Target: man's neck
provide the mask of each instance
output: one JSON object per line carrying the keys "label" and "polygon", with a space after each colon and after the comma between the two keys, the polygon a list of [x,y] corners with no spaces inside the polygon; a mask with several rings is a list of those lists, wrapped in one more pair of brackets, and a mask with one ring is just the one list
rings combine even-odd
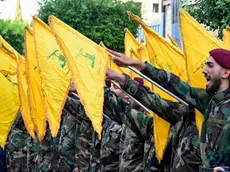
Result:
{"label": "man's neck", "polygon": [[226,90],[229,88],[229,80],[225,80],[227,81],[223,81],[220,86],[217,92],[216,91],[217,94]]}

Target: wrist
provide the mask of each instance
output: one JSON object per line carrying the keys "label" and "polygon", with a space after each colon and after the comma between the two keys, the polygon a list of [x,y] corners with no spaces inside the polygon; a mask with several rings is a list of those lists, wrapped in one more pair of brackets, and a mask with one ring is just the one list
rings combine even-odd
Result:
{"label": "wrist", "polygon": [[145,63],[139,60],[134,59],[132,66],[139,70],[140,71],[144,69],[146,65]]}
{"label": "wrist", "polygon": [[120,86],[123,86],[126,80],[126,79],[125,75],[122,74],[118,77],[120,78],[116,81],[118,82]]}

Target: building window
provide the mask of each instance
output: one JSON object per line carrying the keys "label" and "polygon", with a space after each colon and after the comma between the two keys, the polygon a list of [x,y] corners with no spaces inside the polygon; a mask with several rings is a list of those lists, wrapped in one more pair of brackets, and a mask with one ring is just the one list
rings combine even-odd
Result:
{"label": "building window", "polygon": [[157,3],[153,3],[153,7],[152,12],[154,13],[158,13],[159,11],[159,4]]}

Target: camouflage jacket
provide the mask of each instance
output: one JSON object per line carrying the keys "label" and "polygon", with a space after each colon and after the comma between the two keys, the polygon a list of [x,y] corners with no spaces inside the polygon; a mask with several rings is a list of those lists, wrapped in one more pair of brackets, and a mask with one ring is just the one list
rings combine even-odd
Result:
{"label": "camouflage jacket", "polygon": [[54,138],[52,137],[50,129],[47,128],[46,133],[44,138],[40,143],[38,155],[37,159],[38,161],[38,167],[39,171],[45,171],[43,172],[54,171],[60,171],[59,160],[59,153],[58,149],[59,139],[59,132],[57,136],[57,137]]}
{"label": "camouflage jacket", "polygon": [[[119,165],[119,146],[117,141],[120,137],[121,128],[116,124],[110,120],[106,118],[104,119],[103,123],[102,140],[98,140],[97,134],[93,130],[91,122],[86,115],[83,106],[79,100],[74,98],[68,97],[64,108],[64,112],[68,115],[63,119],[63,123],[61,129],[61,133],[59,145],[60,156],[62,161],[61,165],[65,164],[71,166],[72,163],[75,169],[77,167],[81,171],[89,171],[93,172],[100,171],[106,171],[110,170],[114,171],[118,169]],[[73,157],[72,157],[75,153],[75,163],[72,162]],[[75,152],[71,156],[70,152]]]}
{"label": "camouflage jacket", "polygon": [[30,164],[32,160],[32,159],[30,155],[28,143],[30,143],[31,139],[31,138],[27,132],[26,128],[25,127],[20,113],[19,113],[13,125],[9,134],[8,139],[6,144],[6,148],[7,164],[8,171],[16,172],[21,171],[31,171]]}
{"label": "camouflage jacket", "polygon": [[100,162],[101,160],[100,171],[103,172],[109,172],[107,171],[114,172],[118,172],[119,170],[119,158],[121,153],[120,150],[120,141],[121,133],[122,129],[120,125],[113,121],[109,118],[108,117],[104,117],[103,122],[103,127],[101,143],[100,154]]}
{"label": "camouflage jacket", "polygon": [[[145,115],[141,112],[134,109],[131,105],[127,105],[123,100],[115,95],[116,94],[112,92],[108,89],[105,89],[105,90],[104,113],[119,124],[121,125],[123,123],[133,131],[139,139],[142,139],[144,143],[152,138],[153,132],[152,128],[153,123],[153,119],[152,118]],[[154,144],[153,141],[149,147],[149,145],[147,146],[149,150],[147,151],[143,151],[147,154],[144,154],[144,170],[142,171],[162,171],[163,167],[159,164],[157,159],[155,157]]]}
{"label": "camouflage jacket", "polygon": [[[91,171],[91,160],[91,153],[94,154],[96,153],[90,151],[94,151],[96,150],[92,149],[93,145],[92,140],[93,130],[92,125],[85,113],[84,108],[79,99],[68,97],[64,108],[67,113],[71,114],[66,119],[64,127],[62,131],[62,134],[67,134],[68,136],[67,138],[60,140],[64,143],[61,143],[59,149],[63,148],[68,152],[62,151],[60,151],[63,156],[63,163],[67,163],[68,165],[73,166],[70,164],[73,164],[75,169],[77,167],[80,171],[85,172]],[[67,155],[69,151],[73,151],[72,155],[68,155],[72,157],[71,158],[67,160],[68,156],[65,159],[64,157],[66,153]],[[68,134],[65,132],[69,130]],[[71,124],[71,126],[70,126],[66,124]],[[73,155],[75,156],[73,160]],[[74,162],[70,161],[74,160]],[[69,137],[72,136],[73,134],[73,137]]]}
{"label": "camouflage jacket", "polygon": [[179,103],[166,100],[160,98],[158,94],[156,94],[151,91],[146,87],[141,85],[135,81],[131,80],[127,75],[126,77],[126,81],[122,88],[148,108],[167,121],[173,126],[171,130],[171,135],[170,146],[172,150],[171,154],[170,169],[172,171],[198,171],[201,164],[199,145],[198,136],[198,131],[196,127],[194,109],[188,106]]}
{"label": "camouflage jacket", "polygon": [[101,144],[101,140],[98,139],[98,136],[96,132],[94,131],[92,135],[92,145],[90,149],[90,172],[98,172],[100,171],[101,161],[100,156]]}
{"label": "camouflage jacket", "polygon": [[59,132],[60,132],[59,144],[58,145],[59,157],[60,169],[62,169],[64,171],[71,171],[77,166],[76,163],[75,159],[76,147],[75,143],[76,143],[76,123],[76,118],[71,114],[64,108],[63,111],[62,116],[62,120]]}
{"label": "camouflage jacket", "polygon": [[153,80],[192,105],[204,114],[204,120],[201,133],[200,142],[200,146],[202,163],[202,167],[207,168],[213,168],[217,166],[230,166],[230,119],[230,88],[224,91],[217,94],[207,94],[205,89],[196,88],[192,87],[173,74],[163,70],[158,69],[152,66],[148,62],[146,66],[141,72]]}
{"label": "camouflage jacket", "polygon": [[139,172],[144,170],[143,157],[144,159],[144,152],[145,140],[144,140],[140,138],[129,128],[124,124],[122,124],[122,129],[120,143],[120,152],[121,150],[120,160],[119,171],[122,172],[126,171]]}

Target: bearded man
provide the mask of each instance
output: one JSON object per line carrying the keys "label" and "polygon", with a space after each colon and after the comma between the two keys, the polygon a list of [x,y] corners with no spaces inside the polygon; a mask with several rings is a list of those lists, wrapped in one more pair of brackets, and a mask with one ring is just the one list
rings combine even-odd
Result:
{"label": "bearded man", "polygon": [[[230,167],[230,96],[230,51],[223,49],[215,49],[209,52],[210,56],[206,62],[206,66],[203,70],[203,74],[207,81],[206,85],[206,89],[195,88],[184,82],[177,76],[167,71],[156,68],[147,62],[142,62],[139,60],[133,59],[122,54],[109,50],[113,55],[114,61],[120,66],[132,66],[138,69],[142,73],[144,74],[185,101],[199,110],[204,115],[204,119],[200,139],[200,144],[202,163],[200,170],[203,172],[222,171]],[[124,75],[116,80],[121,84],[126,80]]]}

